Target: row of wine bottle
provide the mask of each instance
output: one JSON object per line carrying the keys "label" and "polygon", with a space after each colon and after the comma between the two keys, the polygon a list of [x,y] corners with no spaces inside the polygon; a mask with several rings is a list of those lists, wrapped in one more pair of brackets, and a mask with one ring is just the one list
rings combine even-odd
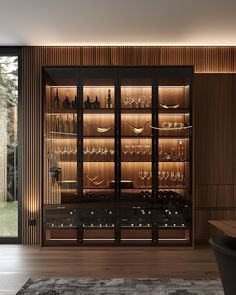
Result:
{"label": "row of wine bottle", "polygon": [[[98,96],[96,96],[95,101],[92,102],[88,94],[87,97],[87,98],[85,102],[84,101],[84,105],[85,109],[99,109],[101,106],[101,102],[99,100]],[[106,103],[105,108],[108,108],[109,109],[113,107],[112,103],[111,92],[109,88],[108,90],[108,94],[106,98]]]}
{"label": "row of wine bottle", "polygon": [[163,191],[159,191],[158,194],[158,200],[163,202],[167,203],[171,202],[175,204],[186,204],[187,202],[186,198],[180,194],[172,190],[165,190]]}
{"label": "row of wine bottle", "polygon": [[[172,190],[165,190],[163,191],[159,191],[157,196],[157,200],[161,202],[166,204],[171,203],[174,205],[180,205],[185,206],[183,205],[188,205],[188,200],[182,195]],[[97,200],[106,199],[112,198],[114,196],[110,193],[107,193],[103,192],[99,193],[95,192],[96,193],[87,192],[84,196],[85,199],[92,199],[93,201]],[[152,192],[150,191],[140,191],[139,196],[144,199],[147,198],[152,198]]]}
{"label": "row of wine bottle", "polygon": [[52,121],[52,130],[55,132],[65,133],[69,133],[76,134],[77,132],[77,119],[75,115],[73,115],[73,119],[71,120],[69,115],[67,115],[67,119],[65,120],[64,121],[62,115],[59,116],[55,116]]}
{"label": "row of wine bottle", "polygon": [[73,109],[77,109],[78,105],[79,105],[77,96],[75,96],[74,100],[71,101],[69,97],[66,95],[64,99],[61,104],[61,100],[59,96],[58,89],[56,89],[56,94],[53,101],[53,107],[56,109],[65,108],[63,109],[68,109],[72,108]]}
{"label": "row of wine bottle", "polygon": [[[58,89],[56,89],[56,94],[53,101],[53,107],[56,109],[61,109],[59,108],[68,109],[77,109],[79,106],[79,100],[77,96],[75,96],[74,100],[71,101],[67,94],[61,104],[61,100],[59,96]],[[87,97],[87,98],[84,103],[84,107],[87,109],[93,109],[91,108],[98,109],[99,109],[101,104],[97,95],[93,103],[89,96],[88,94]],[[112,105],[111,91],[112,90],[108,89],[108,93],[106,99],[106,104],[105,108],[110,108],[114,107]]]}

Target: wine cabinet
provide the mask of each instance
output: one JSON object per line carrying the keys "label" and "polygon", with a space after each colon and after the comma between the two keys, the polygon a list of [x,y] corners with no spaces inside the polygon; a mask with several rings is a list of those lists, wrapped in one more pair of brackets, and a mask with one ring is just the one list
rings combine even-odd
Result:
{"label": "wine cabinet", "polygon": [[43,74],[43,202],[43,227],[42,236],[43,246],[128,245],[173,246],[192,246],[192,218],[193,198],[192,185],[193,181],[192,168],[192,90],[193,68],[189,67],[166,66],[168,67],[43,67]]}

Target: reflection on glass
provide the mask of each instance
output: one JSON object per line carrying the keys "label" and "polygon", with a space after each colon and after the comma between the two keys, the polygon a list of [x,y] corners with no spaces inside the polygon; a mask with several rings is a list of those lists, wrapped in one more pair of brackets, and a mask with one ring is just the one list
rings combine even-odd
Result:
{"label": "reflection on glass", "polygon": [[1,137],[0,144],[0,237],[18,237],[18,202],[17,179],[17,116],[18,94],[18,58],[14,56],[0,56],[0,139]]}

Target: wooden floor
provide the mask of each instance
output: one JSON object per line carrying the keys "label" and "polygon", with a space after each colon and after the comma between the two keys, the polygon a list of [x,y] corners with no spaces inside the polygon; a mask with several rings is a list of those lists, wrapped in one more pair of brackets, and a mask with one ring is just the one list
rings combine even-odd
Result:
{"label": "wooden floor", "polygon": [[11,245],[0,245],[0,295],[6,294],[7,295],[14,294],[29,277],[127,277],[171,277],[194,278],[213,278],[218,277],[218,273],[215,259],[210,248],[206,247],[202,247],[194,250],[190,249],[178,250],[165,250],[153,248],[92,248],[70,249],[43,249],[33,246]]}

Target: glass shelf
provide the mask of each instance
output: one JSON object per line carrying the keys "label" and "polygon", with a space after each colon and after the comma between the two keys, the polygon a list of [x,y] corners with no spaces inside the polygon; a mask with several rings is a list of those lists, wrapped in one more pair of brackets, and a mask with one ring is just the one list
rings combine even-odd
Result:
{"label": "glass shelf", "polygon": [[55,110],[50,110],[50,112],[45,113],[46,115],[53,116],[57,116],[61,114],[64,115],[71,115],[69,116],[77,114],[77,109],[53,109]]}
{"label": "glass shelf", "polygon": [[171,109],[173,110],[167,109],[160,109],[159,108],[158,113],[160,116],[165,115],[171,116],[172,115],[188,115],[190,114],[189,109]]}
{"label": "glass shelf", "polygon": [[113,108],[100,108],[96,109],[84,109],[83,112],[85,114],[113,114],[115,113],[115,109]]}
{"label": "glass shelf", "polygon": [[122,108],[121,111],[121,113],[126,114],[149,114],[153,111],[152,110],[151,108]]}

